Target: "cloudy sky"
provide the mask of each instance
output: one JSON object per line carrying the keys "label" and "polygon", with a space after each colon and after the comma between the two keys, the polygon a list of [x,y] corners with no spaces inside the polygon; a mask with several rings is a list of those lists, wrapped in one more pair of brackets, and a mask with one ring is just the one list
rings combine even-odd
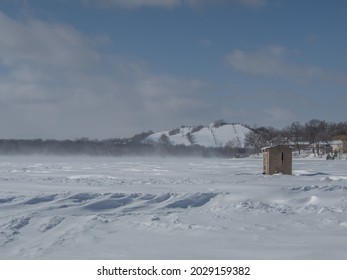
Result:
{"label": "cloudy sky", "polygon": [[60,139],[84,137],[103,139],[113,137],[127,137],[143,131],[170,129],[185,125],[207,124],[220,119],[230,122],[239,122],[251,125],[283,127],[295,121],[304,122],[314,118],[330,121],[347,121],[347,0],[151,0],[0,0],[0,138],[53,138]]}

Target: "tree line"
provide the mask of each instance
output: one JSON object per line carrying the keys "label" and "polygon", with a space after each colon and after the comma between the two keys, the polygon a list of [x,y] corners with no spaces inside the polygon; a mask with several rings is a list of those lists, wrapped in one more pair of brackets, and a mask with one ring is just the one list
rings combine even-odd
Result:
{"label": "tree line", "polygon": [[302,149],[308,146],[313,147],[313,152],[319,154],[319,148],[322,143],[327,143],[334,140],[340,140],[347,141],[347,122],[341,122],[337,123],[333,122],[328,122],[316,119],[313,119],[305,123],[294,122],[282,129],[276,129],[272,127],[260,127],[252,128],[250,133],[246,136],[245,145],[252,153],[259,151],[263,147],[279,144],[289,144],[298,151],[299,155],[301,153]]}
{"label": "tree line", "polygon": [[114,138],[102,140],[85,138],[80,138],[72,140],[38,139],[25,140],[21,139],[0,139],[0,154],[4,155],[19,154],[44,154],[73,155],[82,154],[100,156],[125,156],[129,155],[136,156],[156,155],[161,156],[191,156],[214,157],[244,157],[254,153],[259,153],[260,149],[267,146],[279,144],[289,144],[293,147],[300,153],[303,149],[309,145],[315,147],[315,152],[319,152],[319,144],[337,139],[347,141],[347,122],[334,123],[314,119],[306,123],[302,124],[298,122],[294,122],[282,129],[278,129],[271,127],[253,127],[245,140],[245,147],[239,147],[235,144],[231,143],[224,147],[215,148],[196,145],[191,140],[192,145],[188,146],[182,145],[172,145],[167,137],[163,136],[158,143],[146,143],[142,141],[154,132],[150,131],[137,134],[130,138]]}
{"label": "tree line", "polygon": [[25,140],[21,139],[0,139],[0,155],[7,155],[23,154],[28,155],[37,154],[54,155],[80,155],[103,156],[190,156],[215,157],[225,157],[226,155],[224,148],[212,148],[196,145],[192,146],[178,145],[172,145],[166,142],[156,143],[144,143],[143,140],[154,132],[151,131],[138,134],[130,138],[115,138],[102,140],[85,138],[80,138],[72,140],[36,139]]}

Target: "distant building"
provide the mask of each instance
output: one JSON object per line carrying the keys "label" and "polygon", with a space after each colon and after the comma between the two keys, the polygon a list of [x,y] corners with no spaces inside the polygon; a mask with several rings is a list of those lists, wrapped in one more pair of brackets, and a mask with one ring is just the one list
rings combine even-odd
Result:
{"label": "distant building", "polygon": [[347,142],[342,140],[334,140],[332,141],[320,142],[315,144],[317,148],[316,149],[319,155],[327,155],[327,159],[333,159],[339,155],[342,155],[343,153],[347,153]]}
{"label": "distant building", "polygon": [[339,154],[346,153],[347,151],[347,142],[345,141],[339,140],[335,140],[333,141],[329,141],[330,146],[331,146],[334,153],[335,154]]}
{"label": "distant building", "polygon": [[292,150],[290,147],[282,145],[278,145],[276,146],[266,147],[262,149],[263,155],[263,174],[271,175],[274,174],[279,173],[291,175],[292,173]]}

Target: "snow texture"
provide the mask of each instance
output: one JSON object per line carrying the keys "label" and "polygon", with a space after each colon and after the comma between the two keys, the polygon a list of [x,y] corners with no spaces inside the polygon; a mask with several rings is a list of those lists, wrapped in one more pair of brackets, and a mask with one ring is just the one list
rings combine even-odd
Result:
{"label": "snow texture", "polygon": [[262,175],[262,159],[245,159],[159,158],[63,157],[14,156],[0,158],[0,259],[347,259],[347,161],[305,160],[294,159],[293,175]]}

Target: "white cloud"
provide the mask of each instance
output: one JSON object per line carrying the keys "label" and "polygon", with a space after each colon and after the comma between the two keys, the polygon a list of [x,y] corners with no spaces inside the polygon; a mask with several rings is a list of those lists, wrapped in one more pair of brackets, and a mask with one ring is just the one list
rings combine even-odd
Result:
{"label": "white cloud", "polygon": [[86,0],[88,1],[104,7],[120,7],[130,9],[134,9],[144,7],[155,7],[168,8],[172,8],[177,6],[181,4],[181,0]]}
{"label": "white cloud", "polygon": [[182,3],[186,3],[194,7],[199,6],[226,4],[237,5],[241,5],[254,8],[260,7],[266,5],[266,1],[268,0],[182,0]]}
{"label": "white cloud", "polygon": [[266,0],[237,0],[237,2],[239,2],[241,4],[252,7],[258,7],[266,5]]}
{"label": "white cloud", "polygon": [[26,22],[19,22],[8,17],[0,11],[0,56],[1,62],[7,65],[12,65],[18,63],[24,63],[47,64],[66,67],[67,66],[74,68],[84,66],[85,62],[94,64],[97,60],[99,55],[90,47],[91,42],[88,38],[82,35],[69,26],[61,24],[49,24],[45,22],[34,20],[30,20]]}
{"label": "white cloud", "polygon": [[84,136],[101,138],[130,136],[136,133],[151,129],[161,129],[181,124],[186,119],[202,117],[208,106],[201,101],[196,101],[196,95],[209,87],[203,81],[155,73],[143,62],[138,59],[114,54],[103,54],[94,47],[100,40],[87,37],[68,25],[34,20],[21,21],[15,20],[0,12],[0,106],[1,110],[0,127],[0,138],[30,138],[34,137],[51,138],[71,138]]}
{"label": "white cloud", "polygon": [[321,77],[325,75],[324,71],[320,67],[309,65],[304,65],[291,62],[289,57],[295,52],[287,50],[287,49],[281,46],[268,46],[253,52],[249,52],[242,50],[236,50],[226,56],[226,61],[235,71],[242,72],[249,74],[265,76],[279,76],[291,79],[296,79],[300,80],[304,79],[317,78]]}
{"label": "white cloud", "polygon": [[288,124],[292,121],[294,121],[296,116],[295,115],[292,111],[286,108],[283,108],[279,106],[275,107],[265,109],[264,114],[265,112],[268,116],[268,119],[266,119],[265,123],[270,123],[274,120],[279,123],[288,123]]}
{"label": "white cloud", "polygon": [[118,7],[130,9],[135,9],[145,7],[171,8],[178,7],[186,4],[193,7],[198,7],[210,5],[223,4],[237,4],[246,6],[251,7],[260,7],[266,5],[266,0],[213,0],[215,1],[209,0],[81,0],[88,3],[92,3],[102,7]]}
{"label": "white cloud", "polygon": [[163,114],[168,114],[172,115],[177,114],[182,114],[191,112],[195,112],[204,106],[198,97],[198,92],[209,86],[200,80],[180,79],[165,75],[153,75],[140,80],[139,80],[136,86],[136,90],[143,99],[143,104],[147,112],[160,112]]}

